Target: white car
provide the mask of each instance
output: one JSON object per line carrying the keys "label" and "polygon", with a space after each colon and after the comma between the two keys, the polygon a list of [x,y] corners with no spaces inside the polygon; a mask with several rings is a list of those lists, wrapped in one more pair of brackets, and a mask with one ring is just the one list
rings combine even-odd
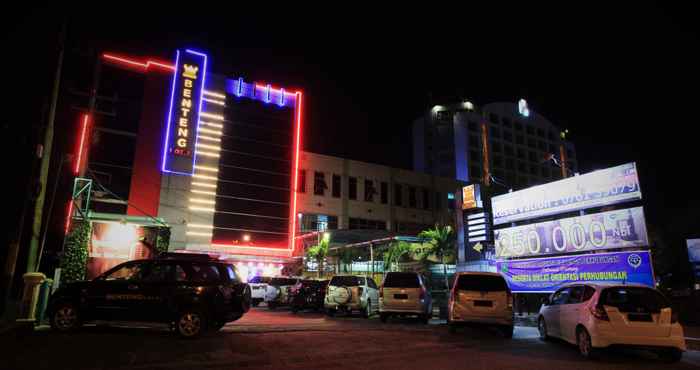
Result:
{"label": "white car", "polygon": [[630,346],[655,350],[663,358],[671,362],[678,362],[686,348],[683,330],[667,299],[657,290],[645,286],[633,284],[570,284],[561,288],[543,301],[538,320],[538,327],[541,339],[556,337],[577,345],[581,354],[585,357],[593,357],[597,349],[612,346]]}
{"label": "white car", "polygon": [[289,292],[290,288],[298,283],[300,279],[295,277],[273,277],[267,285],[265,293],[265,302],[270,310],[280,306],[285,306],[289,304]]}
{"label": "white car", "polygon": [[254,276],[247,282],[251,289],[251,302],[253,307],[255,307],[265,300],[265,295],[267,290],[268,284],[272,277]]}
{"label": "white car", "polygon": [[344,275],[334,276],[330,281],[324,300],[324,305],[327,315],[332,316],[339,311],[343,311],[347,313],[354,311],[360,311],[366,319],[368,318],[379,309],[379,292],[378,287],[372,278],[368,278],[361,276]]}

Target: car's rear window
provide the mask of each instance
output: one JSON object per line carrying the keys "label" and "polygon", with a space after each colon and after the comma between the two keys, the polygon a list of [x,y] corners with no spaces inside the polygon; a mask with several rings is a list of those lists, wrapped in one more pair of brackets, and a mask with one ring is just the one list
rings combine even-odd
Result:
{"label": "car's rear window", "polygon": [[360,285],[360,280],[358,277],[352,276],[335,276],[330,280],[330,285],[335,286],[356,286]]}
{"label": "car's rear window", "polygon": [[268,281],[270,280],[265,278],[261,276],[255,276],[248,280],[249,283],[264,283]]}
{"label": "car's rear window", "polygon": [[288,278],[272,278],[269,283],[270,285],[279,286],[284,286],[295,285],[297,281],[296,279]]}
{"label": "car's rear window", "polygon": [[663,308],[671,306],[666,298],[660,293],[654,289],[639,287],[614,287],[604,289],[601,294],[598,304],[616,307],[621,312],[640,312],[658,313]]}
{"label": "car's rear window", "polygon": [[419,288],[420,284],[418,276],[416,273],[391,272],[386,275],[383,286],[387,288]]}
{"label": "car's rear window", "polygon": [[467,274],[465,275],[460,275],[458,279],[457,286],[459,290],[488,292],[501,291],[507,291],[508,289],[506,281],[503,277],[491,275],[477,275]]}

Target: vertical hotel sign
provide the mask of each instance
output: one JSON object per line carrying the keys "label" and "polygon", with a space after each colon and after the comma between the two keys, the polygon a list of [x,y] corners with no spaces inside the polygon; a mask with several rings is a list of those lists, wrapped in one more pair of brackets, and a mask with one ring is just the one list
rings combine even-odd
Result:
{"label": "vertical hotel sign", "polygon": [[192,175],[196,153],[195,147],[202,101],[202,95],[205,83],[207,58],[205,54],[187,49],[183,52],[177,50],[175,72],[173,78],[169,111],[167,121],[162,166],[162,171],[188,175]]}

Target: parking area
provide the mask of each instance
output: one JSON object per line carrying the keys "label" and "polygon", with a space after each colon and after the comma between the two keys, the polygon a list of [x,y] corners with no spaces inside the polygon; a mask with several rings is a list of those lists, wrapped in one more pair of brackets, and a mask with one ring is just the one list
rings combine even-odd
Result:
{"label": "parking area", "polygon": [[26,335],[6,333],[0,337],[3,353],[12,355],[3,357],[3,369],[39,369],[60,368],[83,369],[237,369],[313,369],[320,368],[343,369],[564,369],[659,369],[687,369],[700,367],[700,353],[690,350],[679,364],[668,365],[660,362],[653,355],[634,351],[608,351],[593,363],[580,358],[575,347],[559,342],[543,342],[538,339],[536,328],[517,326],[512,340],[506,339],[497,331],[486,328],[466,328],[452,335],[438,319],[426,325],[412,319],[394,319],[382,324],[376,316],[367,320],[358,316],[329,318],[319,313],[305,312],[294,314],[285,309],[270,310],[263,306],[253,309],[240,320],[225,326],[222,330],[194,340],[180,339],[165,328],[134,325],[88,326],[73,334],[59,334],[47,330]]}

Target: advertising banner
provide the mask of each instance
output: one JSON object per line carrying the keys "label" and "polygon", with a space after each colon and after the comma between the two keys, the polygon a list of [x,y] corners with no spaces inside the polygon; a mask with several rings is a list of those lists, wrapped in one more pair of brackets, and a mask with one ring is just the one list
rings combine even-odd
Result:
{"label": "advertising banner", "polygon": [[493,223],[495,225],[589,208],[609,205],[642,198],[635,162],[596,171],[533,187],[493,197],[492,201]]}
{"label": "advertising banner", "polygon": [[687,239],[687,244],[689,261],[693,263],[700,263],[700,239]]}
{"label": "advertising banner", "polygon": [[157,238],[158,228],[144,226],[135,224],[115,222],[92,222],[92,232],[89,245],[87,268],[87,276],[90,280],[118,264],[129,260],[150,258],[155,255],[155,245]]}
{"label": "advertising banner", "polygon": [[654,287],[654,281],[650,257],[650,253],[645,251],[590,254],[561,257],[501,261],[497,261],[497,269],[506,279],[512,292],[542,293],[555,291],[566,283],[579,282],[595,282],[634,283]]}
{"label": "advertising banner", "polygon": [[481,197],[481,193],[479,184],[472,184],[462,188],[462,200],[463,198],[462,209],[467,210],[478,208],[483,208],[483,203]]}
{"label": "advertising banner", "polygon": [[497,258],[521,257],[571,253],[576,252],[618,248],[638,248],[648,246],[648,237],[642,206],[628,209],[617,210],[526,225],[496,230],[494,232]]}
{"label": "advertising banner", "polygon": [[176,55],[176,68],[173,79],[169,112],[166,129],[162,167],[163,171],[188,175],[192,175],[195,152],[195,145],[199,123],[203,89],[205,84],[205,80],[207,59],[206,55],[190,50],[182,52],[178,51]]}

